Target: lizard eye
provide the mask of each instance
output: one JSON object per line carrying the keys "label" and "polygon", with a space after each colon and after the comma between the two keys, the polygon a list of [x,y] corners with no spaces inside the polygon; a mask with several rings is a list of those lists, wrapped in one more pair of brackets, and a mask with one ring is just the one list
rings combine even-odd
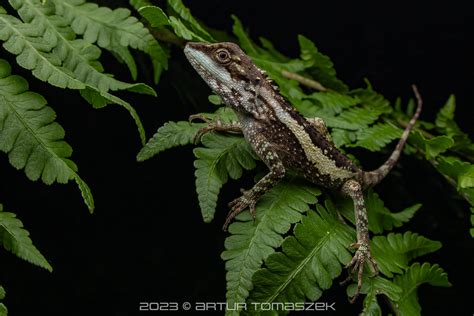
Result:
{"label": "lizard eye", "polygon": [[222,63],[226,63],[230,61],[230,55],[228,51],[224,49],[221,49],[217,50],[215,55],[217,60]]}

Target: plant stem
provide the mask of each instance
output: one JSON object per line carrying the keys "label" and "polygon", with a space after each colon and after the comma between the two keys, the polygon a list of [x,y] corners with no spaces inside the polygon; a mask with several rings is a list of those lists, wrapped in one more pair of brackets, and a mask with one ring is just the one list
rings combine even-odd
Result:
{"label": "plant stem", "polygon": [[310,88],[320,91],[327,91],[330,90],[322,85],[322,84],[315,80],[307,78],[295,73],[284,70],[281,72],[284,77],[294,80]]}

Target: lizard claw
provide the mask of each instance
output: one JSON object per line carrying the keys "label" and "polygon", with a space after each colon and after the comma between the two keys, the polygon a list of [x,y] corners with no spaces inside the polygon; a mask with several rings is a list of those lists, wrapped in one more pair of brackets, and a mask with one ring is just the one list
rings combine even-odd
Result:
{"label": "lizard claw", "polygon": [[227,228],[230,223],[237,215],[243,211],[248,207],[251,215],[255,221],[256,214],[255,211],[255,206],[256,202],[251,194],[251,190],[247,191],[241,189],[242,195],[238,198],[230,202],[228,205],[231,209],[228,214],[222,229],[227,232]]}
{"label": "lizard claw", "polygon": [[200,141],[203,135],[213,130],[214,128],[210,125],[204,127],[200,129],[199,129],[193,138],[193,144],[198,144]]}
{"label": "lizard claw", "polygon": [[349,275],[347,279],[341,282],[341,286],[352,279],[351,276],[352,273],[357,272],[357,287],[356,291],[354,295],[350,300],[351,303],[354,303],[359,295],[362,285],[362,276],[365,263],[368,262],[370,268],[373,273],[374,278],[378,273],[378,269],[377,264],[371,255],[369,245],[365,243],[355,243],[350,245],[351,248],[357,248],[356,252],[350,262],[345,266],[349,271]]}

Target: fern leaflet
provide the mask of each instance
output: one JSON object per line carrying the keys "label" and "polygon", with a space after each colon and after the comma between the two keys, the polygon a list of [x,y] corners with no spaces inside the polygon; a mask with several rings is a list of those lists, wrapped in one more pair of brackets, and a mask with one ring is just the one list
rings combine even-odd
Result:
{"label": "fern leaflet", "polygon": [[45,269],[52,272],[52,267],[34,245],[29,237],[29,233],[24,229],[21,221],[17,219],[15,214],[3,211],[3,207],[0,203],[0,241],[5,249],[11,252],[20,258]]}
{"label": "fern leaflet", "polygon": [[24,169],[28,178],[34,181],[41,178],[44,183],[49,184],[54,182],[65,183],[74,178],[78,184],[86,204],[91,212],[94,208],[93,199],[89,188],[77,173],[77,167],[69,158],[73,149],[63,140],[64,131],[58,123],[54,122],[55,114],[53,110],[46,105],[46,101],[41,95],[28,91],[28,83],[22,77],[11,75],[11,67],[5,60],[0,60],[0,149],[8,154],[10,163],[17,169]]}
{"label": "fern leaflet", "polygon": [[147,143],[140,151],[137,156],[137,161],[144,161],[161,152],[167,149],[178,146],[183,146],[192,143],[194,137],[200,128],[204,127],[204,124],[194,123],[190,123],[186,121],[172,122],[173,121],[165,123],[162,127],[161,126]]}
{"label": "fern leaflet", "polygon": [[314,79],[320,82],[323,86],[342,92],[347,92],[348,88],[343,82],[336,77],[336,72],[333,64],[331,60],[325,55],[319,52],[314,43],[302,35],[298,35],[298,40],[300,45],[301,53],[301,59],[307,63],[309,67],[310,67],[308,71],[312,74]]}
{"label": "fern leaflet", "polygon": [[222,185],[226,183],[229,177],[235,180],[242,176],[243,169],[250,170],[256,167],[255,161],[256,157],[249,144],[245,141],[243,137],[233,136],[225,136],[218,134],[207,134],[202,137],[202,142],[205,148],[198,148],[194,149],[194,153],[197,159],[194,163],[196,180],[196,187],[199,203],[204,221],[209,222],[213,219],[217,202],[218,195]]}
{"label": "fern leaflet", "polygon": [[[363,282],[362,287],[360,292],[366,295],[363,302],[363,309],[360,315],[363,316],[383,316],[382,311],[380,306],[377,300],[377,296],[382,294],[389,298],[392,301],[396,301],[400,299],[402,293],[402,289],[398,286],[391,280],[386,279],[380,276],[374,277],[365,277]],[[347,295],[352,298],[355,293],[357,285],[352,283],[347,289]]]}
{"label": "fern leaflet", "polygon": [[110,94],[107,90],[127,90],[135,92],[155,95],[154,90],[143,84],[131,84],[119,81],[105,74],[101,73],[102,67],[97,60],[100,54],[100,49],[81,40],[75,39],[75,35],[62,18],[54,14],[54,6],[49,2],[43,6],[39,0],[17,0],[11,2],[18,11],[21,17],[32,23],[24,23],[12,16],[6,14],[0,6],[0,40],[6,41],[3,45],[6,50],[16,55],[18,64],[23,67],[32,71],[33,75],[39,79],[61,88],[79,89],[83,97],[90,103],[96,107],[100,107],[110,103],[119,104],[126,108],[136,122],[143,144],[145,141],[145,134],[141,123],[134,109],[128,103],[117,97]]}
{"label": "fern leaflet", "polygon": [[[7,308],[6,307],[3,303],[0,303],[0,316],[7,316],[8,312]],[[5,294],[6,294],[4,289],[1,285],[0,287],[0,300],[3,300],[5,298]]]}
{"label": "fern leaflet", "polygon": [[402,273],[404,269],[408,268],[408,263],[414,258],[436,251],[441,247],[441,243],[437,241],[433,241],[417,234],[408,231],[403,234],[399,234],[391,233],[386,236],[375,236],[372,240],[372,247],[373,255],[377,260],[381,272],[389,277],[393,277],[393,273]]}
{"label": "fern leaflet", "polygon": [[227,303],[231,305],[245,301],[252,287],[252,276],[260,267],[264,259],[273,253],[281,244],[283,240],[282,235],[288,232],[291,225],[299,221],[303,213],[309,210],[309,204],[316,204],[316,196],[320,194],[319,190],[304,183],[293,180],[281,182],[260,199],[256,207],[256,218],[254,222],[248,212],[242,213],[237,216],[238,221],[232,223],[229,227],[230,236],[225,241],[225,250],[222,254],[222,259],[226,260],[227,280]]}
{"label": "fern leaflet", "polygon": [[431,265],[428,263],[423,263],[421,266],[419,263],[415,263],[402,275],[394,277],[394,283],[398,285],[402,290],[402,294],[400,298],[396,303],[400,313],[400,315],[421,315],[421,308],[418,302],[419,302],[417,292],[419,286],[424,283],[428,283],[435,286],[440,286],[447,287],[451,286],[448,280],[447,274],[437,264]]}
{"label": "fern leaflet", "polygon": [[173,13],[172,14],[179,18],[180,23],[188,29],[199,38],[200,38],[205,42],[212,42],[216,41],[213,38],[200,24],[191,14],[190,10],[184,6],[181,0],[168,0],[167,2],[169,10]]}
{"label": "fern leaflet", "polygon": [[360,129],[357,133],[357,142],[352,146],[362,147],[367,149],[371,151],[378,151],[384,147],[393,140],[401,138],[402,130],[390,124],[378,123],[368,128]]}
{"label": "fern leaflet", "polygon": [[58,14],[64,17],[66,21],[70,24],[75,33],[83,35],[85,40],[90,43],[96,43],[101,47],[116,53],[120,56],[126,56],[130,55],[127,47],[131,47],[143,51],[149,55],[153,63],[155,78],[155,83],[157,83],[162,71],[168,67],[168,57],[166,53],[144,25],[134,17],[130,15],[130,11],[124,8],[120,8],[113,10],[107,7],[100,7],[96,4],[87,2],[84,0],[53,0]]}
{"label": "fern leaflet", "polygon": [[338,220],[334,206],[327,199],[325,208],[317,204],[317,212],[310,211],[295,227],[293,236],[287,237],[282,244],[282,252],[271,254],[265,261],[266,267],[256,272],[253,278],[255,290],[251,292],[250,301],[269,303],[276,302],[304,302],[307,297],[311,302],[316,300],[321,296],[322,290],[330,288],[333,279],[337,277],[342,271],[342,265],[350,261],[351,255],[347,248],[354,238],[354,230]]}

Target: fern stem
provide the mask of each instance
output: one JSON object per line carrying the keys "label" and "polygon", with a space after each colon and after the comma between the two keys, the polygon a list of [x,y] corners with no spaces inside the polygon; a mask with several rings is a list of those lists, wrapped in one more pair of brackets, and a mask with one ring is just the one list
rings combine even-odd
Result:
{"label": "fern stem", "polygon": [[295,73],[284,70],[282,70],[281,74],[285,77],[296,81],[306,86],[315,90],[322,91],[327,91],[331,89],[329,89],[325,87],[319,82],[313,79],[308,78]]}

